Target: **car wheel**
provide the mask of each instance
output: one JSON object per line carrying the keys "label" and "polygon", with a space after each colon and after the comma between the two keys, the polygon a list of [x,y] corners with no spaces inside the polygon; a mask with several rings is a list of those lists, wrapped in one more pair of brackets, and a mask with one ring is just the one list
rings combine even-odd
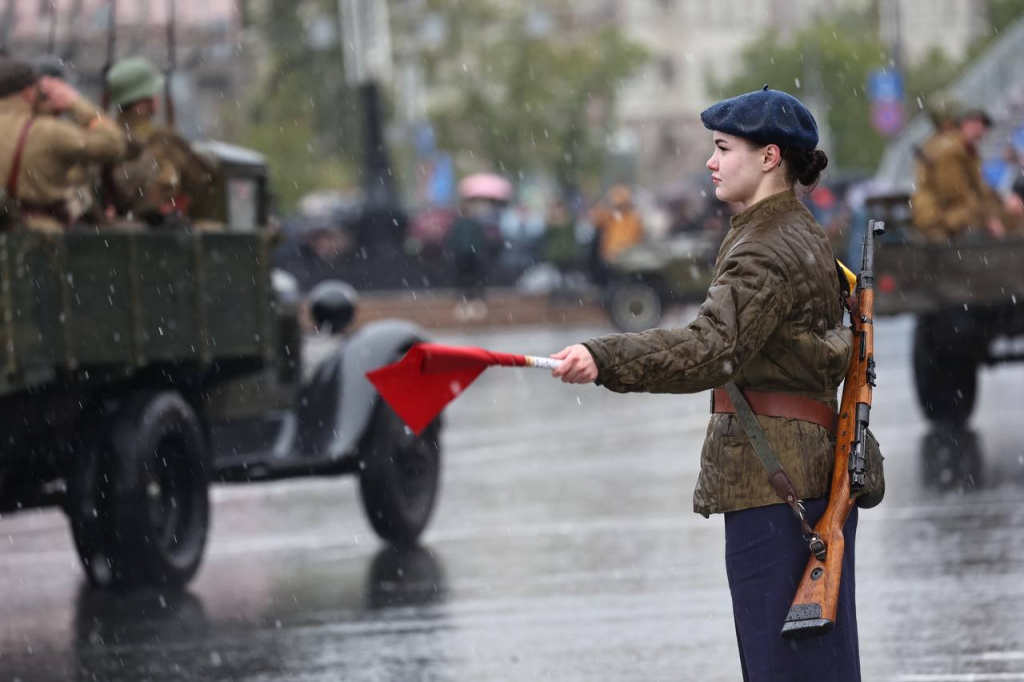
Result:
{"label": "car wheel", "polygon": [[927,320],[918,320],[914,335],[913,357],[915,384],[919,404],[924,414],[930,421],[952,425],[963,425],[971,416],[976,398],[978,374],[978,360],[969,355],[946,352],[936,347]]}
{"label": "car wheel", "polygon": [[640,332],[657,326],[662,319],[664,306],[661,296],[650,283],[626,281],[618,284],[612,289],[608,301],[608,309],[611,321],[622,332]]}
{"label": "car wheel", "polygon": [[199,420],[188,402],[174,391],[132,395],[110,418],[93,427],[80,438],[69,484],[68,509],[76,546],[89,582],[98,587],[113,588],[139,585],[184,586],[196,573],[205,547],[209,517],[207,448]]}
{"label": "car wheel", "polygon": [[440,420],[435,420],[418,436],[411,432],[385,402],[378,401],[360,460],[360,490],[365,511],[374,530],[382,539],[397,545],[413,545],[430,519],[439,487],[441,454],[440,449]]}

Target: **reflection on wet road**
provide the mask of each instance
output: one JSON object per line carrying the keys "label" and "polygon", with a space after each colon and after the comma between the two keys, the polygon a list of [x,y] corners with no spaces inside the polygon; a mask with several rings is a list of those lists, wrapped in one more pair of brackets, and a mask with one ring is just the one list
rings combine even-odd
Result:
{"label": "reflection on wet road", "polygon": [[[559,680],[667,680],[734,681],[739,677],[723,561],[722,519],[705,520],[689,510],[707,414],[707,396],[619,396],[595,387],[565,387],[534,370],[489,370],[447,412],[443,492],[437,512],[420,548],[399,550],[381,547],[363,517],[353,479],[317,480],[215,489],[214,526],[204,567],[188,592],[178,595],[156,591],[117,597],[84,589],[63,516],[51,510],[0,520],[0,680],[434,680],[450,682]],[[902,682],[1024,680],[1024,452],[1019,404],[1024,393],[1024,366],[984,371],[978,411],[968,431],[930,430],[914,404],[909,363],[910,319],[880,321],[876,341],[880,373],[872,424],[886,455],[888,490],[884,506],[861,514],[857,575],[864,679]],[[533,329],[436,339],[541,355],[605,329]]]}

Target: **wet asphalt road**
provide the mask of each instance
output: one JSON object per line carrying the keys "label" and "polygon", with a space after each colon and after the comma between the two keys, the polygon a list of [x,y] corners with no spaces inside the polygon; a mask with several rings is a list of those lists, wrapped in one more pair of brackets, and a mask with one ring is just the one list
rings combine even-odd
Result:
{"label": "wet asphalt road", "polygon": [[[201,572],[186,594],[142,593],[119,598],[85,589],[64,518],[52,510],[0,519],[0,680],[203,680],[500,681],[739,680],[724,568],[722,518],[703,519],[689,510],[707,414],[707,396],[619,396],[596,387],[567,387],[534,370],[492,369],[447,411],[443,496],[420,549],[399,553],[381,546],[364,520],[353,479],[325,479],[215,488],[212,532]],[[1024,418],[1024,366],[985,370],[971,433],[956,435],[957,447],[943,447],[941,434],[929,433],[912,396],[909,360],[910,319],[880,321],[875,338],[880,376],[872,422],[887,458],[888,498],[882,507],[861,514],[857,578],[864,679],[899,682],[1024,681]],[[608,329],[520,329],[437,340],[540,355]]]}

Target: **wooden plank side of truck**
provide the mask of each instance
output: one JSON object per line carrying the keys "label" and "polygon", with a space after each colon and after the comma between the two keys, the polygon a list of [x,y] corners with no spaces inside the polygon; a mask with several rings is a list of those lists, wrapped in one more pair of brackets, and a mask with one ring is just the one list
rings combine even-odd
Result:
{"label": "wooden plank side of truck", "polygon": [[89,382],[88,372],[126,379],[161,364],[202,369],[217,361],[258,366],[273,359],[275,352],[274,310],[270,289],[270,242],[261,234],[201,234],[184,232],[74,233],[55,237],[27,231],[0,234],[0,337],[4,347],[0,360],[0,397],[11,396],[57,379]]}

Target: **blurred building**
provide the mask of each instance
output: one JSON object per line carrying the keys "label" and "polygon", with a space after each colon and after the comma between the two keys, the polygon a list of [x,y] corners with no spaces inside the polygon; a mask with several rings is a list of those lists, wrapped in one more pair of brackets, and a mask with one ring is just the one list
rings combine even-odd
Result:
{"label": "blurred building", "polygon": [[[983,0],[758,0],[575,0],[574,9],[588,23],[614,22],[650,51],[652,58],[646,68],[628,83],[618,102],[617,118],[622,129],[614,142],[618,152],[634,156],[639,180],[652,189],[676,185],[686,172],[700,167],[710,150],[698,114],[722,95],[709,90],[712,82],[722,82],[735,75],[742,49],[771,29],[780,39],[840,9],[878,9],[882,38],[887,44],[898,45],[905,61],[912,64],[937,46],[954,58],[963,58],[970,43],[986,29]],[[792,91],[805,100],[813,98],[804,83],[802,92],[794,83],[771,85]]]}
{"label": "blurred building", "polygon": [[[239,117],[230,115],[252,74],[251,45],[245,34],[247,2],[234,0],[175,0],[176,68],[172,84],[178,128],[188,137],[231,138]],[[102,69],[107,57],[108,31],[111,3],[107,0],[0,0],[0,41],[11,55],[30,59],[51,53],[64,61],[74,82],[84,93],[98,101],[102,90]],[[167,23],[170,3],[165,0],[135,0],[128,2],[116,2],[116,57],[146,55],[162,68],[168,63]]]}

